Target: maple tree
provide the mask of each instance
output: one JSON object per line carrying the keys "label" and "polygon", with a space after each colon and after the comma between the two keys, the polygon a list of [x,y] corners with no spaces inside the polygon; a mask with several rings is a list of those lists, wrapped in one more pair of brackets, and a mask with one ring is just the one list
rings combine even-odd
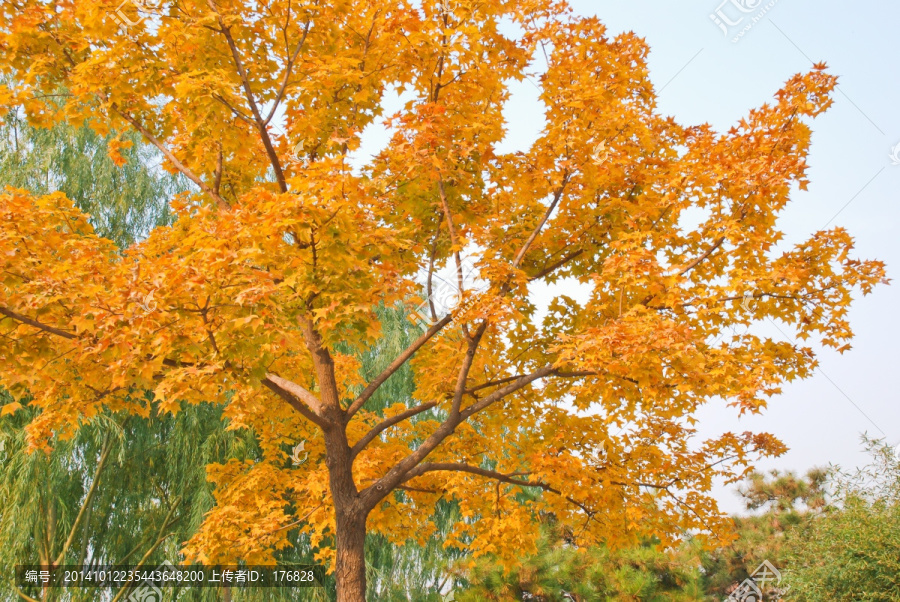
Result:
{"label": "maple tree", "polygon": [[[461,516],[447,542],[510,560],[534,546],[537,513],[551,513],[584,540],[628,543],[651,531],[667,546],[686,529],[717,535],[728,528],[708,493],[714,477],[737,481],[757,454],[779,454],[785,447],[772,435],[743,433],[694,442],[693,413],[703,403],[720,398],[744,411],[758,412],[785,381],[808,376],[816,361],[812,348],[736,330],[768,318],[793,326],[798,336],[845,351],[852,334],[846,316],[852,297],[884,280],[883,264],[853,258],[851,236],[837,227],[783,251],[777,221],[794,185],[804,189],[810,118],[827,109],[836,80],[821,66],[790,79],[774,98],[724,134],[707,125],[685,127],[658,113],[646,63],[647,45],[632,32],[608,37],[601,23],[552,0],[421,2],[169,1],[120,5],[107,0],[1,1],[0,68],[16,82],[0,91],[0,105],[22,105],[34,125],[87,121],[97,132],[131,126],[166,157],[165,168],[192,181],[197,192],[172,199],[177,221],[122,251],[94,233],[89,218],[60,193],[38,196],[10,188],[0,198],[0,381],[17,399],[2,410],[12,413],[25,402],[41,411],[28,427],[29,444],[42,449],[53,433],[68,435],[103,409],[149,415],[151,402],[164,412],[204,400],[222,403],[231,428],[253,430],[264,459],[210,465],[217,504],[183,550],[189,560],[268,562],[293,528],[306,533],[335,571],[340,601],[365,598],[364,541],[367,529],[396,541],[430,535],[429,510],[442,498],[458,502]],[[403,303],[433,288],[434,272],[444,266],[455,272],[460,303],[444,316],[431,301],[424,331],[373,376],[361,373],[360,353],[385,346],[375,308]],[[537,74],[547,124],[528,152],[499,152],[510,85]],[[382,116],[392,133],[388,145],[360,167],[352,166],[364,130]],[[378,410],[372,402],[400,370],[411,370],[416,392]],[[545,313],[530,293],[544,284],[555,294]],[[385,117],[389,97],[399,91],[410,101]],[[574,281],[588,292],[585,302],[564,293]],[[290,449],[303,441],[306,462],[290,462]],[[542,494],[520,504],[522,488]]]}

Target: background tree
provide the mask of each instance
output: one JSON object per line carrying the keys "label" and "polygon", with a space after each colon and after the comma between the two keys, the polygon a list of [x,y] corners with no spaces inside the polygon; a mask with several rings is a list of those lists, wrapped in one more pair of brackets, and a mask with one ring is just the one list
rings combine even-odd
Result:
{"label": "background tree", "polygon": [[[177,560],[180,544],[192,536],[213,503],[212,486],[207,482],[205,466],[212,461],[259,456],[252,433],[228,431],[218,406],[203,404],[187,406],[175,417],[154,413],[150,418],[102,413],[69,440],[55,437],[50,453],[28,453],[23,428],[37,415],[34,407],[0,418],[0,499],[0,567],[11,583],[16,563],[105,565],[143,563],[153,568],[166,559]],[[37,194],[58,189],[101,220],[95,224],[99,232],[125,247],[169,220],[168,200],[185,189],[184,179],[159,170],[159,155],[134,133],[99,135],[89,128],[60,122],[48,130],[29,126],[15,109],[0,126],[0,186],[22,186]],[[97,590],[79,588],[67,592],[37,589],[26,594],[38,599],[96,600]],[[242,593],[241,599],[269,600],[272,594],[288,599],[320,599],[326,592],[273,591]],[[280,559],[286,563],[310,562],[308,542],[300,542]],[[219,600],[222,592],[203,590],[191,592],[191,600]],[[10,582],[0,599],[21,599]],[[111,156],[111,140],[130,141],[120,147],[119,156]],[[0,407],[14,401],[0,390]]]}
{"label": "background tree", "polygon": [[[206,404],[188,409],[177,417],[156,416],[151,420],[103,412],[69,440],[56,438],[49,454],[27,452],[23,429],[39,412],[31,407],[2,419],[3,456],[0,465],[0,564],[11,582],[16,563],[103,565],[148,562],[155,567],[194,532],[214,499],[204,474],[206,463],[235,455],[235,436],[225,432],[220,409]],[[136,133],[100,136],[88,127],[59,122],[49,130],[28,125],[14,109],[0,125],[0,186],[24,187],[37,195],[60,189],[84,211],[90,211],[97,231],[125,247],[170,219],[168,200],[185,189],[184,179],[158,170],[159,154],[142,143]],[[86,588],[65,593],[50,589],[27,592],[40,600],[60,599],[93,600],[97,592]],[[20,599],[10,583],[2,599]],[[3,406],[14,401],[2,391]]]}
{"label": "background tree", "polygon": [[535,554],[522,559],[511,571],[505,573],[503,565],[484,556],[466,574],[471,584],[454,595],[454,599],[461,602],[524,600],[539,602],[583,602],[597,600],[702,602],[706,600],[700,568],[700,556],[690,543],[677,550],[663,551],[657,548],[657,542],[647,541],[645,545],[615,550],[600,546],[583,549],[571,544],[574,536],[549,519],[545,524]]}
{"label": "background tree", "polygon": [[704,586],[709,593],[722,599],[747,578],[766,560],[780,570],[788,568],[789,562],[785,556],[785,547],[791,539],[792,533],[823,511],[826,506],[828,470],[815,468],[800,477],[791,472],[751,473],[739,491],[744,500],[747,514],[732,517],[736,538],[729,545],[705,555],[703,560]]}
{"label": "background tree", "polygon": [[[643,41],[631,33],[609,38],[597,19],[576,19],[561,1],[408,4],[392,2],[163,2],[134,16],[123,31],[104,0],[49,5],[28,0],[0,3],[0,69],[29,76],[3,93],[0,103],[23,103],[33,124],[88,119],[96,129],[131,125],[201,192],[172,204],[178,219],[120,254],[61,193],[39,197],[16,190],[0,197],[0,333],[11,342],[0,350],[0,380],[18,400],[41,410],[27,428],[29,445],[45,448],[52,432],[66,436],[103,410],[149,415],[150,401],[133,393],[152,389],[160,412],[214,399],[231,425],[254,430],[263,461],[233,460],[209,466],[217,504],[183,552],[203,562],[267,561],[290,544],[286,527],[299,521],[321,560],[333,560],[340,601],[365,598],[364,542],[368,529],[392,540],[435,532],[431,509],[443,500],[458,503],[461,518],[447,540],[508,561],[533,548],[540,512],[551,513],[587,541],[636,542],[652,531],[666,547],[691,528],[710,535],[728,529],[708,491],[714,478],[737,481],[754,456],[784,451],[771,435],[746,433],[693,442],[693,412],[710,399],[724,399],[745,411],[759,411],[784,381],[807,376],[815,363],[813,349],[750,334],[730,336],[731,328],[771,317],[835,349],[848,348],[848,303],[885,278],[882,263],[852,258],[852,240],[842,228],[819,232],[791,249],[778,249],[777,219],[794,184],[803,187],[810,133],[806,121],[828,108],[835,81],[821,66],[790,79],[774,98],[723,135],[706,126],[684,127],[657,112]],[[429,295],[425,330],[372,380],[363,379],[357,355],[380,341],[379,305],[392,306],[423,287]],[[547,58],[540,81],[547,125],[528,152],[500,154],[507,85],[536,69],[535,56]],[[413,99],[390,118],[392,140],[357,171],[347,162],[365,128],[381,114],[388,89],[407,91]],[[369,401],[409,361],[415,378],[414,400],[379,411]],[[575,278],[590,293],[585,303],[558,293],[544,315],[530,298],[534,286]],[[446,316],[432,294],[435,268],[453,270],[461,303]],[[287,466],[287,446],[303,440],[311,460],[300,467]],[[514,501],[521,488],[545,493],[526,506]],[[48,96],[70,89],[61,117]],[[152,296],[158,309],[142,310]]]}
{"label": "background tree", "polygon": [[80,209],[91,216],[91,222],[98,233],[123,248],[144,237],[156,226],[170,223],[174,217],[169,208],[169,201],[175,196],[186,191],[188,182],[181,174],[169,174],[160,169],[161,156],[153,147],[143,143],[139,133],[127,130],[119,134],[101,135],[86,125],[61,121],[48,128],[36,127],[25,121],[23,107],[11,106],[0,123],[0,187],[24,188],[33,194],[45,194],[60,190]]}
{"label": "background tree", "polygon": [[880,441],[863,438],[871,460],[867,466],[852,472],[836,469],[831,474],[830,483],[835,495],[835,502],[820,515],[791,531],[787,539],[785,559],[788,581],[791,586],[791,599],[801,602],[826,599],[838,601],[877,601],[900,600],[900,462],[895,449]]}

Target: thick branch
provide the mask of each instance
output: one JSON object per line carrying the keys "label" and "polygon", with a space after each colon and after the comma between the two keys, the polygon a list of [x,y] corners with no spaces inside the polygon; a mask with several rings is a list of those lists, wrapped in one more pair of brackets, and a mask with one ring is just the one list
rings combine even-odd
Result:
{"label": "thick branch", "polygon": [[470,338],[469,345],[461,367],[458,376],[454,391],[450,414],[451,419],[459,416],[463,398],[465,394],[469,373],[474,362],[475,356],[478,346],[487,326],[487,321],[484,321],[479,327],[474,337]]}
{"label": "thick branch", "polygon": [[34,327],[46,332],[68,339],[74,339],[78,337],[75,334],[58,329],[29,318],[3,307],[0,307],[0,314],[15,320]]}
{"label": "thick branch", "polygon": [[306,418],[322,428],[325,423],[321,415],[322,408],[320,400],[314,395],[300,385],[271,373],[268,373],[261,383],[283,399]]}

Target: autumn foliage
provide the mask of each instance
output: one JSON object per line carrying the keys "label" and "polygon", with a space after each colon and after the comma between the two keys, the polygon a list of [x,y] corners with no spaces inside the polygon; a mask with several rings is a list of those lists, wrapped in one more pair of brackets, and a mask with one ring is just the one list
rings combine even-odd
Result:
{"label": "autumn foliage", "polygon": [[[37,198],[12,189],[0,197],[0,383],[18,399],[4,413],[27,403],[42,410],[28,430],[35,449],[108,409],[148,415],[202,401],[220,402],[233,429],[253,429],[265,461],[209,466],[218,503],[184,553],[203,562],[270,561],[291,528],[308,533],[324,561],[335,561],[340,599],[360,600],[362,534],[368,529],[398,540],[428,537],[430,509],[440,498],[458,500],[463,518],[449,542],[512,559],[533,546],[537,513],[551,513],[581,540],[630,543],[650,531],[667,544],[688,528],[720,536],[727,528],[708,492],[715,477],[736,480],[757,454],[778,454],[785,448],[772,435],[743,433],[697,442],[691,416],[704,402],[731,403],[741,411],[759,412],[784,382],[809,375],[816,362],[813,348],[754,334],[751,324],[775,319],[806,339],[844,351],[852,334],[846,319],[851,298],[885,279],[881,262],[854,259],[850,235],[838,227],[785,246],[776,222],[794,187],[805,189],[811,119],[829,107],[836,79],[819,66],[788,81],[773,99],[723,134],[706,125],[686,127],[657,112],[644,41],[630,33],[609,37],[597,19],[574,17],[564,3],[548,0],[425,2],[180,1],[128,6],[129,26],[115,19],[116,1],[1,2],[0,67],[15,82],[0,93],[0,103],[24,105],[32,122],[86,121],[99,131],[133,127],[166,156],[165,168],[193,180],[197,192],[171,200],[179,219],[123,251],[94,234],[89,221],[61,193]],[[462,302],[450,315],[435,314],[414,343],[369,380],[360,372],[360,353],[382,343],[376,306],[417,306],[441,266],[458,275]],[[511,83],[528,77],[539,85],[547,124],[527,152],[499,152]],[[372,395],[407,363],[415,377],[415,397],[373,408]],[[357,153],[363,131],[383,117],[392,135],[385,147],[367,161]],[[309,460],[298,466],[289,461],[290,448],[302,441]],[[537,286],[553,294],[546,312],[532,294]],[[526,505],[516,496],[524,486],[542,494]]]}

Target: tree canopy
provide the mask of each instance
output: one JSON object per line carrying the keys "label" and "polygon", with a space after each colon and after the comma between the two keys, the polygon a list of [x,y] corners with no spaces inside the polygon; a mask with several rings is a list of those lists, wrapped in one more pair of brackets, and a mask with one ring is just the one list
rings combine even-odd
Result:
{"label": "tree canopy", "polygon": [[[124,250],[96,234],[88,217],[60,192],[40,196],[12,189],[0,196],[0,380],[16,399],[1,411],[35,408],[27,439],[33,448],[46,448],[53,432],[67,436],[104,410],[142,415],[212,400],[233,427],[254,430],[262,459],[209,465],[217,504],[183,552],[202,562],[270,562],[296,526],[336,569],[339,600],[361,600],[365,590],[363,544],[367,530],[398,540],[433,533],[430,510],[443,499],[459,503],[460,516],[447,541],[510,560],[534,546],[539,513],[550,513],[584,540],[631,544],[651,531],[666,546],[688,529],[714,535],[728,529],[709,492],[714,477],[737,481],[757,454],[778,454],[784,446],[768,433],[739,433],[695,442],[692,415],[704,403],[720,399],[744,412],[759,412],[785,381],[808,376],[815,365],[814,348],[731,329],[769,318],[791,326],[799,337],[845,351],[852,333],[846,318],[851,299],[885,279],[882,263],[856,259],[850,234],[837,227],[786,247],[776,221],[795,187],[805,188],[811,119],[828,108],[836,79],[821,65],[789,79],[775,97],[723,133],[707,125],[685,126],[658,111],[646,63],[647,45],[632,32],[609,37],[598,19],[576,17],[563,1],[413,2],[184,1],[126,5],[118,16],[106,0],[0,2],[0,68],[13,82],[0,93],[0,104],[24,106],[31,124],[85,121],[99,133],[132,127],[197,188],[171,202],[177,219]],[[424,294],[420,333],[375,375],[364,374],[358,357],[382,341],[378,309]],[[500,152],[510,83],[535,76],[546,123],[538,139],[523,152]],[[392,138],[376,155],[353,168],[364,130],[384,118]],[[371,400],[407,365],[415,384],[414,394],[379,409]],[[436,303],[434,273],[443,267],[454,273],[454,303]],[[302,441],[309,460],[298,467],[289,461],[290,449]],[[531,293],[545,283],[555,295],[544,309]],[[385,115],[388,96],[400,91],[410,101]],[[522,488],[540,494],[524,505],[517,498]],[[588,293],[581,302],[566,289],[575,283]]]}

